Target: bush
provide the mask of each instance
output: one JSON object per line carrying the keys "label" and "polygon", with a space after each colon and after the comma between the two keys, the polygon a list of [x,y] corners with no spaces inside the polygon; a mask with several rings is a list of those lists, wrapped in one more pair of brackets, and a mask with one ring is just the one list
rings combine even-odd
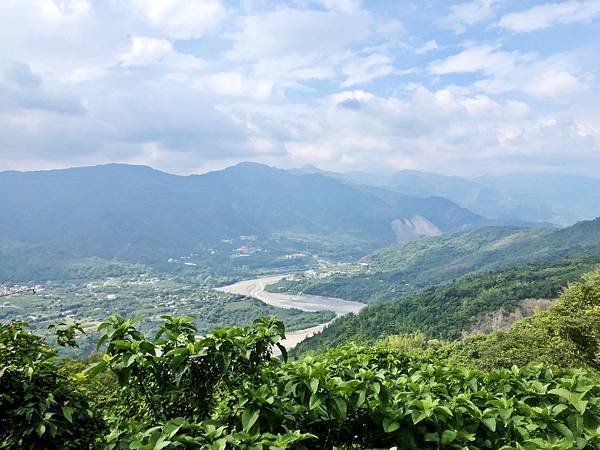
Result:
{"label": "bush", "polygon": [[557,365],[563,367],[584,367],[600,373],[600,269],[583,276],[581,282],[570,285],[563,293],[557,303],[548,310],[517,322],[510,330],[472,337],[450,344],[445,355],[453,359],[460,364],[474,366],[489,370],[516,365],[521,366],[533,364]]}
{"label": "bush", "polygon": [[77,449],[93,447],[97,437],[102,435],[102,419],[94,414],[93,408],[78,382],[60,365],[55,352],[43,339],[30,333],[23,322],[12,322],[7,324],[0,324],[0,448],[38,449],[43,448],[70,448]]}

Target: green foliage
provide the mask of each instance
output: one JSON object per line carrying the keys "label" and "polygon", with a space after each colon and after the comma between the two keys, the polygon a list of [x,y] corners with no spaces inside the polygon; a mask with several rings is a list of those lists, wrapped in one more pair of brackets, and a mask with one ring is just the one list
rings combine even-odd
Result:
{"label": "green foliage", "polygon": [[51,280],[72,281],[91,280],[109,277],[130,275],[128,276],[139,275],[150,271],[149,267],[141,264],[91,257],[84,258],[62,252],[51,250],[40,245],[17,241],[0,239],[0,280],[43,281]]}
{"label": "green foliage", "polygon": [[[95,414],[90,403],[80,388],[78,381],[62,368],[56,358],[55,351],[40,338],[26,330],[26,324],[19,322],[12,322],[7,324],[0,324],[0,448],[38,449],[43,448],[66,448],[79,449],[92,447],[100,434],[103,419]],[[67,333],[66,344],[70,342],[70,333]]]}
{"label": "green foliage", "polygon": [[284,325],[281,321],[262,319],[255,320],[253,327],[219,329],[200,339],[196,339],[196,329],[190,319],[163,316],[165,321],[154,339],[148,340],[135,327],[133,321],[116,316],[99,326],[99,331],[105,331],[98,343],[99,347],[106,343],[107,349],[101,360],[90,369],[93,374],[109,369],[116,374],[129,407],[126,417],[153,422],[170,420],[180,417],[195,421],[207,419],[219,397],[220,389],[230,390],[244,379],[254,376],[262,365],[270,363],[271,348],[276,345],[285,354],[285,350],[278,341],[284,337]]}
{"label": "green foliage", "polygon": [[429,360],[411,358],[384,349],[359,347],[350,345],[330,352],[279,367],[270,373],[262,386],[248,385],[237,391],[238,404],[230,414],[247,416],[246,425],[250,430],[273,431],[284,429],[298,429],[318,437],[311,447],[328,448],[336,447],[425,449],[443,448],[468,449],[531,448],[569,448],[592,449],[598,446],[600,418],[599,387],[581,371],[557,372],[541,367],[505,370],[484,374]]}
{"label": "green foliage", "polygon": [[191,423],[182,418],[178,418],[147,429],[142,426],[134,426],[126,431],[115,429],[107,439],[108,448],[153,450],[165,448],[169,449],[176,448],[222,450],[234,448],[238,449],[259,450],[268,449],[272,450],[287,449],[297,443],[315,437],[307,433],[302,433],[298,431],[275,434],[269,433],[251,433],[244,431],[229,432],[226,426],[210,420],[199,423]]}
{"label": "green foliage", "polygon": [[116,316],[98,326],[104,332],[97,346],[108,345],[102,359],[89,369],[90,374],[101,374],[110,369],[116,376],[120,387],[116,394],[116,400],[111,409],[113,430],[107,438],[109,448],[129,448],[150,449],[170,447],[201,448],[282,448],[311,436],[299,432],[263,433],[249,433],[249,417],[241,413],[239,427],[231,426],[232,420],[220,423],[209,419],[231,409],[235,400],[234,391],[245,383],[255,383],[268,368],[279,364],[279,360],[271,358],[272,347],[278,347],[285,357],[286,350],[279,342],[284,336],[283,322],[272,319],[257,319],[252,327],[219,329],[202,338],[197,338],[192,319],[164,316],[164,322],[153,339],[147,339],[135,326],[135,322]]}
{"label": "green foliage", "polygon": [[450,357],[461,364],[487,369],[539,363],[565,366],[576,366],[585,367],[600,372],[600,269],[583,276],[581,282],[571,285],[561,296],[558,302],[548,310],[518,322],[508,331],[470,337],[448,345],[442,356]]}
{"label": "green foliage", "polygon": [[[600,363],[600,269],[568,288],[552,308],[519,322],[504,334],[504,347],[481,336],[450,344],[430,338],[423,332],[390,337],[378,344],[366,346],[351,344],[290,362],[280,341],[286,336],[283,323],[273,318],[255,320],[252,327],[222,328],[200,337],[192,318],[165,316],[154,337],[147,337],[134,321],[116,315],[99,326],[98,348],[106,349],[85,372],[74,376],[86,363],[57,360],[55,352],[41,339],[23,328],[23,323],[11,323],[0,327],[0,432],[0,448],[58,448],[165,449],[185,448],[270,450],[281,449],[335,448],[470,449],[519,449],[592,450],[600,447],[600,389],[597,373]],[[53,328],[62,344],[73,345],[80,326],[68,321]],[[541,274],[559,279],[567,273],[556,268],[529,268],[527,281],[534,283]],[[492,302],[497,295],[485,294],[485,299]],[[272,357],[275,347],[283,358]],[[582,365],[589,370],[565,368]],[[522,285],[510,285],[518,293]]]}
{"label": "green foliage", "polygon": [[563,288],[597,265],[599,258],[580,258],[557,263],[532,265],[464,277],[448,284],[426,290],[418,294],[408,295],[391,302],[369,306],[356,315],[349,315],[336,320],[322,332],[301,343],[298,347],[297,352],[328,348],[351,340],[372,341],[398,334],[407,334],[420,331],[431,337],[446,339],[457,339],[465,332],[470,331],[477,319],[489,313],[500,311],[511,312],[517,308],[522,299],[554,299],[559,295]]}
{"label": "green foliage", "polygon": [[85,334],[84,330],[79,323],[76,322],[69,318],[66,322],[56,324],[52,324],[47,327],[52,331],[53,329],[57,339],[57,344],[62,347],[68,346],[71,347],[79,347],[76,338],[77,334],[80,333]]}
{"label": "green foliage", "polygon": [[[485,373],[379,346],[349,345],[291,363],[272,357],[272,351],[284,336],[283,323],[272,319],[257,320],[252,327],[221,329],[199,338],[191,319],[165,316],[163,325],[151,340],[137,329],[135,321],[116,316],[99,326],[103,334],[98,346],[106,345],[106,353],[87,370],[87,377],[57,377],[55,382],[38,387],[42,397],[61,391],[59,409],[26,429],[18,408],[3,409],[4,448],[89,448],[95,445],[111,449],[165,449],[184,448],[272,450],[294,448],[505,449],[596,449],[600,443],[600,386],[580,370],[557,370],[540,366],[521,369],[514,367]],[[31,365],[30,358],[45,354],[53,374],[58,372],[49,346],[16,323],[2,326],[2,346],[20,350],[0,365],[2,375],[19,365],[32,367],[30,381],[48,373],[42,365]],[[427,345],[424,336],[417,334],[398,342],[410,353]],[[92,410],[103,416],[107,428],[93,421]],[[586,303],[598,292],[581,287]],[[28,409],[27,397],[12,395]],[[7,393],[19,393],[19,385],[11,384]],[[17,433],[25,434],[21,441],[14,440]]]}

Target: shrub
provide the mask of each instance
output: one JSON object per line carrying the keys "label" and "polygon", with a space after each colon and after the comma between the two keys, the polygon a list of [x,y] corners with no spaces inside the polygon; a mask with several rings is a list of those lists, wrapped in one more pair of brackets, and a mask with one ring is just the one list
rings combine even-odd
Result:
{"label": "shrub", "polygon": [[43,448],[90,448],[101,434],[102,420],[94,414],[93,409],[79,382],[61,366],[54,350],[41,338],[29,332],[24,322],[12,322],[7,324],[0,324],[0,448],[38,449]]}

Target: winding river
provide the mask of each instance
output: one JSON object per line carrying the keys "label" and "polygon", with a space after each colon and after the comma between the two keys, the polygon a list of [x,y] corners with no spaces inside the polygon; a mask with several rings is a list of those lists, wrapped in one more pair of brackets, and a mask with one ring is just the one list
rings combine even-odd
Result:
{"label": "winding river", "polygon": [[[277,293],[273,293],[265,291],[265,286],[275,283],[285,277],[285,275],[279,275],[241,281],[234,284],[218,288],[217,290],[229,293],[253,297],[267,304],[278,307],[290,309],[293,308],[309,312],[328,310],[335,312],[336,316],[339,317],[349,313],[357,313],[366,305],[360,302],[344,300],[336,298],[311,295],[297,295]],[[304,329],[286,333],[286,338],[282,343],[288,349],[292,348],[308,337],[319,332],[325,328],[330,322]]]}

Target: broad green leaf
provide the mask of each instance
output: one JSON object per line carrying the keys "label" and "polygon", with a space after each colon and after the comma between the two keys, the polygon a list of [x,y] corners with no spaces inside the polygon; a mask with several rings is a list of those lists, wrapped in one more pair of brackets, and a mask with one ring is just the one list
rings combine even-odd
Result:
{"label": "broad green leaf", "polygon": [[345,400],[339,397],[334,399],[334,401],[342,419],[346,417],[347,415],[347,404]]}
{"label": "broad green leaf", "polygon": [[488,418],[483,418],[481,419],[484,424],[493,432],[497,431],[496,430],[497,423],[495,418],[491,417],[486,417]]}
{"label": "broad green leaf", "polygon": [[319,379],[317,378],[315,378],[310,381],[310,388],[312,393],[316,393],[318,389],[319,383]]}
{"label": "broad green leaf", "polygon": [[313,394],[310,396],[309,403],[309,409],[312,410],[316,408],[321,405],[322,401],[322,400],[318,394]]}
{"label": "broad green leaf", "polygon": [[256,422],[259,416],[260,410],[247,409],[243,412],[242,417],[242,426],[244,431],[248,432]]}
{"label": "broad green leaf", "polygon": [[44,424],[40,422],[36,427],[36,431],[37,435],[41,437],[45,432],[46,430],[46,428]]}
{"label": "broad green leaf", "polygon": [[62,409],[63,416],[67,419],[68,422],[72,423],[72,414],[74,410],[72,407],[68,406],[63,406]]}
{"label": "broad green leaf", "polygon": [[444,446],[445,445],[452,443],[456,438],[458,433],[456,432],[458,431],[450,430],[446,430],[442,433],[441,442]]}
{"label": "broad green leaf", "polygon": [[401,424],[402,423],[394,419],[388,418],[384,418],[383,421],[383,428],[386,433],[391,433],[395,431],[400,428]]}

